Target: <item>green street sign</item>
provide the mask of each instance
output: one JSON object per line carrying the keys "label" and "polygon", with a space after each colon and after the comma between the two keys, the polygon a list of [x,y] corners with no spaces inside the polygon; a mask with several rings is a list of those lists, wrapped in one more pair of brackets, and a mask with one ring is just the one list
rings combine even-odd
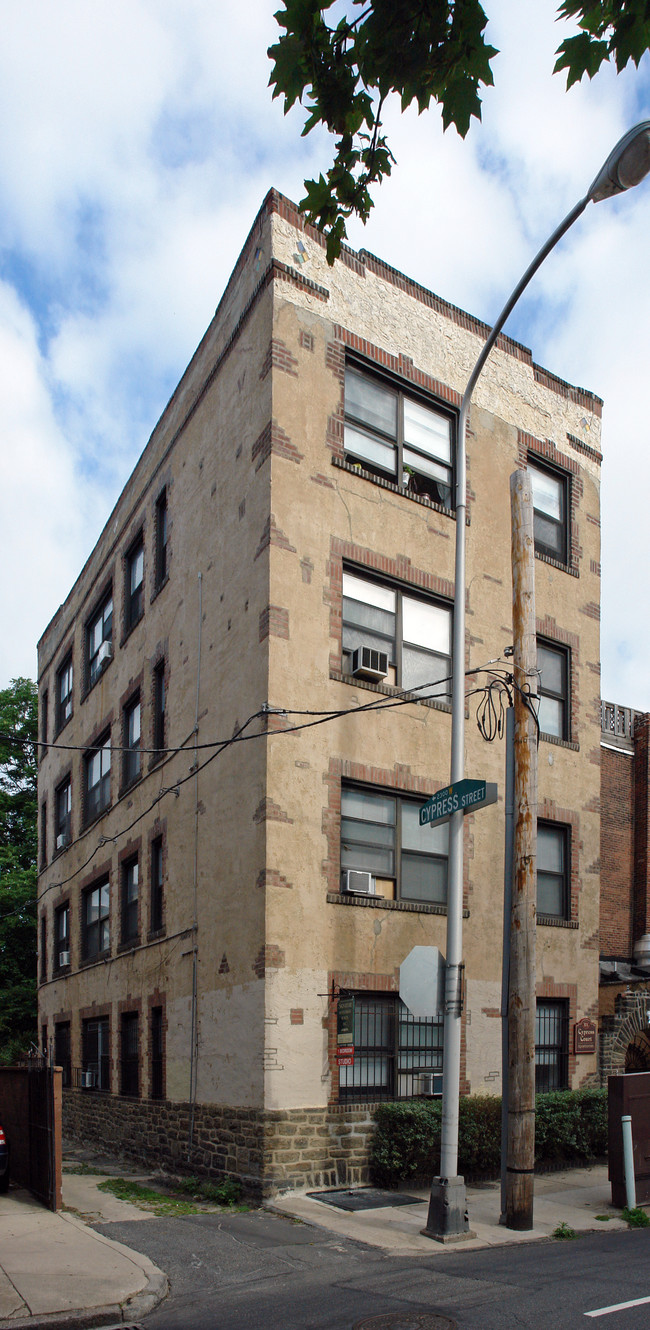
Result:
{"label": "green street sign", "polygon": [[453,813],[460,811],[464,813],[472,811],[476,808],[496,803],[498,792],[497,784],[467,778],[441,789],[424,805],[420,809],[419,817],[420,825],[435,824],[439,825],[449,820]]}

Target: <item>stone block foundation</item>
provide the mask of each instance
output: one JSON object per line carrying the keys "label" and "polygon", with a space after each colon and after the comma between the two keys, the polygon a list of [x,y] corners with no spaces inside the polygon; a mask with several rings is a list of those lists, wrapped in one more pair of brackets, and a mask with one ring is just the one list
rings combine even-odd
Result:
{"label": "stone block foundation", "polygon": [[217,1180],[227,1177],[239,1178],[247,1194],[262,1200],[295,1189],[360,1185],[369,1183],[369,1147],[374,1126],[373,1105],[268,1111],[201,1104],[194,1105],[192,1139],[190,1144],[190,1104],[184,1103],[138,1100],[90,1091],[68,1090],[63,1092],[63,1132],[69,1139],[117,1154],[151,1168]]}

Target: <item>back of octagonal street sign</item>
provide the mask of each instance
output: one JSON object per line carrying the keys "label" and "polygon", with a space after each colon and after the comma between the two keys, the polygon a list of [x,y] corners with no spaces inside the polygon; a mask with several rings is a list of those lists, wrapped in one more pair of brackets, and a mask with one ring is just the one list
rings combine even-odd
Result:
{"label": "back of octagonal street sign", "polygon": [[434,946],[415,946],[400,966],[400,997],[415,1018],[422,1019],[444,1013],[445,960],[438,948]]}

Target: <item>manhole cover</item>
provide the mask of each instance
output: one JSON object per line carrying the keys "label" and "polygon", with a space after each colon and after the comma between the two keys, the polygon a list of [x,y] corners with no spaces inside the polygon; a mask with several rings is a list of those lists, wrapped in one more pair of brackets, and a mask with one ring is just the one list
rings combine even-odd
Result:
{"label": "manhole cover", "polygon": [[432,1313],[407,1312],[393,1312],[381,1315],[369,1317],[355,1323],[352,1330],[457,1330],[457,1323],[446,1316]]}

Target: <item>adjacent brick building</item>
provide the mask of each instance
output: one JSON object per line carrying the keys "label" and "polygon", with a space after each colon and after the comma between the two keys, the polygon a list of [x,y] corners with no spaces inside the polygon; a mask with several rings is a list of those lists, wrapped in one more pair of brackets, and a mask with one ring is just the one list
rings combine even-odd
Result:
{"label": "adjacent brick building", "polygon": [[[425,1090],[443,1062],[442,1020],[415,1021],[399,1001],[399,966],[415,944],[445,947],[447,830],[418,827],[418,806],[448,779],[450,746],[449,682],[454,586],[454,451],[459,399],[488,329],[363,250],[327,266],[322,238],[273,190],[262,206],[212,322],[133,472],[91,556],[39,643],[40,736],[49,743],[40,764],[39,1001],[43,1036],[64,1068],[67,1129],[171,1166],[239,1174],[256,1190],[364,1179],[373,1103]],[[540,708],[538,931],[538,1070],[541,1087],[585,1084],[597,1077],[597,1056],[573,1053],[573,1026],[598,1010],[600,721],[599,700],[599,398],[542,370],[525,347],[503,337],[474,394],[469,433],[466,664],[473,689],[511,642],[509,475],[529,466],[534,482]],[[500,783],[500,802],[466,817],[463,1091],[499,1090],[504,746],[480,738],[470,693],[466,772]],[[352,1067],[336,1057],[340,997],[354,997]]]}

